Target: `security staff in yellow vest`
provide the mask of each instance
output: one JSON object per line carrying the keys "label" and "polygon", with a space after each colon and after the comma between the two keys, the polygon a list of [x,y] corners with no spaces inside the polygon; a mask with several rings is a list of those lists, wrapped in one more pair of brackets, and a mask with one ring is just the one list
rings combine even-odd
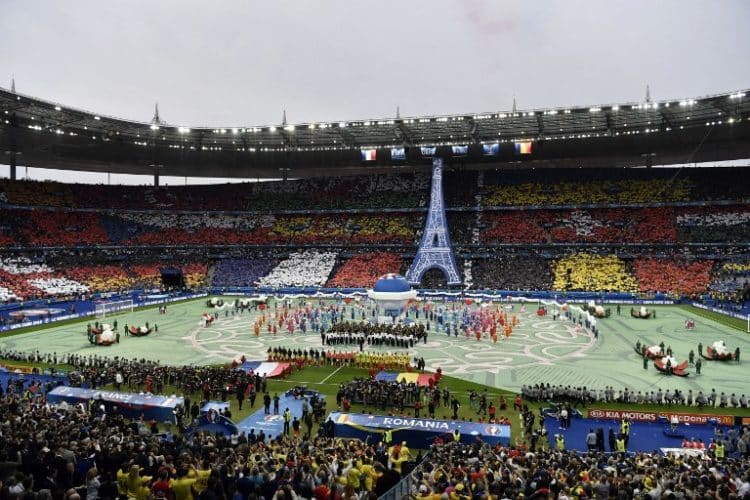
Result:
{"label": "security staff in yellow vest", "polygon": [[714,451],[715,458],[718,460],[723,460],[725,456],[725,446],[723,442],[724,441],[718,441],[715,446]]}
{"label": "security staff in yellow vest", "polygon": [[455,442],[459,442],[461,437],[461,434],[459,429],[454,429],[453,433],[452,434],[454,443]]}
{"label": "security staff in yellow vest", "polygon": [[392,431],[389,427],[384,433],[384,437],[383,440],[386,446],[390,447],[391,444],[393,439]]}
{"label": "security staff in yellow vest", "polygon": [[556,436],[555,434],[556,449],[560,451],[564,451],[565,449],[565,439],[563,435],[557,434]]}
{"label": "security staff in yellow vest", "polygon": [[627,418],[623,418],[621,424],[620,430],[620,434],[624,437],[625,445],[627,447],[629,439],[629,436],[630,424]]}
{"label": "security staff in yellow vest", "polygon": [[620,434],[620,435],[616,441],[616,448],[618,452],[625,452],[626,450],[626,440],[623,434]]}

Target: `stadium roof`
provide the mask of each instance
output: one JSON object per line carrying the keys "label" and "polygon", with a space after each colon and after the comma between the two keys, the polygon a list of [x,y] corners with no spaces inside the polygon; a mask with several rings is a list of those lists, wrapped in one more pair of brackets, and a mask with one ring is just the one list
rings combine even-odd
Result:
{"label": "stadium roof", "polygon": [[[589,167],[635,166],[657,162],[663,164],[750,158],[750,96],[747,90],[688,99],[621,104],[450,115],[253,126],[202,127],[165,123],[156,115],[150,123],[119,119],[0,89],[0,149],[8,154],[18,153],[17,164],[49,168],[139,174],[221,177],[261,177],[337,175],[379,171],[428,165],[429,159],[420,148],[437,146],[435,153],[455,164],[481,168],[578,166]],[[532,152],[519,156],[513,143],[532,142]],[[500,143],[499,154],[486,154],[481,145]],[[361,149],[377,151],[374,161],[362,161]],[[391,148],[405,148],[403,161],[391,156]],[[452,146],[468,146],[467,150],[453,150]]]}

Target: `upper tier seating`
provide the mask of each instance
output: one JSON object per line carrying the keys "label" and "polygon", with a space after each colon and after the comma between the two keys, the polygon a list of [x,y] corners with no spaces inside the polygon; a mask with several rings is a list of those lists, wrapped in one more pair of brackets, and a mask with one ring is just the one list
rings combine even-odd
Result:
{"label": "upper tier seating", "polygon": [[0,180],[0,198],[10,204],[19,205],[84,208],[151,210],[225,210],[230,211],[253,210],[263,211],[288,210],[375,208],[405,208],[416,207],[423,203],[429,187],[429,174],[404,175],[381,175],[254,183],[190,186],[171,186],[155,187],[66,184],[54,182],[21,181],[12,183],[6,180]]}
{"label": "upper tier seating", "polygon": [[680,179],[668,185],[661,179],[649,180],[589,181],[584,180],[549,184],[529,183],[494,186],[489,187],[483,201],[486,206],[517,205],[559,205],[613,203],[645,203],[683,201],[689,200],[690,184],[687,179]]}
{"label": "upper tier seating", "polygon": [[[258,211],[283,211],[287,210],[412,208],[426,205],[429,198],[430,176],[425,165],[425,171],[414,174],[389,174],[234,184],[152,187],[148,186],[88,185],[48,182],[0,180],[0,201],[14,205],[137,210]],[[532,205],[646,203],[698,200],[747,200],[747,186],[750,182],[750,173],[741,168],[698,168],[681,171],[677,169],[601,169],[596,171],[571,169],[485,171],[481,188],[478,172],[447,167],[443,176],[443,188],[447,206],[472,207],[476,205],[476,196],[482,194],[484,206]]]}
{"label": "upper tier seating", "polygon": [[480,234],[481,241],[491,243],[569,243],[586,242],[609,243],[621,242],[648,243],[675,242],[677,238],[674,209],[669,207],[664,208],[564,210],[536,210],[485,212],[482,219],[487,229]]}

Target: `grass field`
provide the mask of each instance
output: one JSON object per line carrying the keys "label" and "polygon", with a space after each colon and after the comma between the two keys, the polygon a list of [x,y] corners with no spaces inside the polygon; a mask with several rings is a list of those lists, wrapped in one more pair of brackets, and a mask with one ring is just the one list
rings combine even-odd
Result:
{"label": "grass field", "polygon": [[[434,323],[427,343],[412,348],[412,354],[425,357],[429,370],[441,368],[445,374],[492,387],[519,390],[523,384],[552,383],[601,387],[608,385],[618,388],[626,385],[636,390],[679,389],[701,391],[747,392],[746,380],[750,379],[749,364],[704,362],[700,377],[693,374],[687,378],[665,377],[650,366],[645,370],[633,347],[637,341],[647,345],[663,343],[672,347],[679,361],[687,359],[690,349],[697,351],[697,344],[709,345],[716,340],[724,340],[731,350],[738,346],[743,353],[750,353],[750,336],[736,329],[703,316],[704,311],[680,306],[658,306],[656,319],[646,320],[631,318],[625,306],[621,315],[599,320],[600,334],[598,339],[576,330],[569,322],[537,317],[532,304],[522,314],[517,304],[515,311],[521,321],[510,338],[493,343],[487,339],[448,336],[436,332]],[[265,359],[267,347],[282,346],[305,349],[321,347],[320,337],[315,333],[272,336],[264,330],[258,338],[252,332],[252,324],[259,312],[220,318],[216,324],[204,329],[199,324],[200,315],[207,310],[204,299],[169,305],[168,315],[159,315],[155,308],[119,314],[115,317],[120,325],[158,324],[159,331],[147,337],[121,337],[120,344],[107,347],[93,346],[88,343],[85,332],[87,321],[67,323],[0,338],[0,348],[49,352],[152,359],[171,364],[213,364],[226,362],[242,353],[249,359]],[[687,331],[683,324],[687,318],[696,320],[697,328]],[[349,350],[347,346],[339,346],[337,350]]]}
{"label": "grass field", "polygon": [[[750,336],[732,327],[703,316],[704,311],[682,306],[657,306],[655,319],[646,320],[631,318],[627,307],[623,307],[622,314],[599,320],[599,339],[576,329],[569,322],[536,316],[534,304],[530,304],[523,313],[517,304],[514,310],[520,321],[510,338],[493,344],[490,340],[450,336],[437,332],[433,322],[427,343],[416,345],[411,354],[425,357],[428,370],[442,369],[443,373],[466,382],[516,392],[524,384],[547,383],[601,388],[610,384],[617,390],[626,386],[639,391],[674,390],[710,391],[712,387],[728,393],[749,394],[746,381],[750,379],[750,365],[744,361],[738,363],[704,362],[701,375],[692,374],[687,378],[667,377],[656,371],[651,364],[644,371],[641,358],[633,350],[637,340],[646,345],[664,344],[672,347],[679,362],[687,358],[689,351],[701,343],[706,346],[717,340],[724,340],[731,350],[737,347],[750,355]],[[208,311],[204,298],[170,305],[166,315],[161,315],[153,308],[119,314],[103,321],[110,322],[116,318],[120,326],[129,325],[158,324],[159,331],[147,337],[121,337],[121,344],[105,347],[89,345],[85,332],[88,321],[71,322],[0,337],[0,349],[64,353],[160,360],[163,364],[223,364],[242,353],[249,359],[264,360],[268,347],[321,348],[320,335],[279,333],[276,337],[264,331],[257,338],[252,332],[252,323],[261,311],[220,318],[216,324],[204,329],[198,324],[201,314]],[[306,383],[320,383],[329,373],[306,370],[300,375]],[[694,319],[697,325],[694,330],[685,330],[685,319]],[[337,350],[351,350],[357,347],[337,346]],[[336,383],[338,374],[325,382]],[[266,313],[275,310],[272,301]],[[436,303],[436,307],[451,307]]]}

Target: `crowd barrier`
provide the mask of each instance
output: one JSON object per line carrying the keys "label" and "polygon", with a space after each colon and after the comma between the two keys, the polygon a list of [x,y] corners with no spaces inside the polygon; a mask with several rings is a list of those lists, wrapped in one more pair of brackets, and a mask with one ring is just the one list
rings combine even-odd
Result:
{"label": "crowd barrier", "polygon": [[430,456],[429,451],[423,458],[423,459],[410,473],[406,475],[394,486],[380,497],[379,500],[401,500],[406,497],[412,498],[420,483],[416,477],[418,473],[423,471],[423,467],[426,459]]}

